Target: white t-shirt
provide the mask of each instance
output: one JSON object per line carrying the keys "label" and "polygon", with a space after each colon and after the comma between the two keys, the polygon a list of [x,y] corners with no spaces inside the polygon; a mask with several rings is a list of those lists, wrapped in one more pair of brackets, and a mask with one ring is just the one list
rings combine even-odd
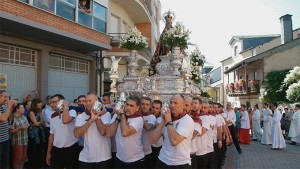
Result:
{"label": "white t-shirt", "polygon": [[199,139],[198,135],[201,135],[202,129],[201,125],[199,123],[195,122],[194,123],[194,131],[195,129],[198,133],[197,135],[193,140],[192,138],[191,145],[191,154],[192,154],[196,153],[197,149],[197,139]]}
{"label": "white t-shirt", "polygon": [[217,124],[217,117],[215,116],[209,115],[210,120],[211,124],[210,128],[211,127],[210,133],[213,143],[216,143],[217,141],[217,126],[216,128]]}
{"label": "white t-shirt", "polygon": [[194,122],[192,118],[188,115],[186,115],[180,119],[173,122],[173,125],[175,129],[178,134],[185,137],[185,139],[177,145],[176,146],[172,146],[170,142],[168,134],[167,127],[164,127],[163,131],[164,141],[158,158],[164,163],[169,166],[174,165],[183,165],[187,164],[191,165],[191,160],[190,156],[191,150],[191,141],[194,129]]}
{"label": "white t-shirt", "polygon": [[[75,119],[71,122],[67,124],[64,124],[62,120],[62,114],[59,116],[57,116],[53,118],[51,118],[50,125],[50,133],[54,135],[54,139],[53,146],[57,147],[58,148],[66,148],[71,146],[79,140],[74,136],[75,120]],[[69,113],[71,117],[76,118],[77,116],[77,115],[76,111],[72,110],[70,110]]]}
{"label": "white t-shirt", "polygon": [[198,137],[197,142],[198,140],[197,145],[198,147],[196,153],[197,156],[204,155],[210,152],[211,152],[211,147],[213,147],[213,143],[212,138],[210,134],[210,130],[211,130],[210,124],[211,124],[209,116],[205,115],[201,116],[200,115],[200,119],[202,120],[202,128],[206,128],[208,130],[202,136]]}
{"label": "white t-shirt", "polygon": [[[79,156],[79,161],[90,163],[105,161],[109,159],[111,159],[111,144],[110,139],[106,136],[102,136],[98,130],[96,123],[97,122],[93,122],[84,134],[84,147]],[[77,116],[76,121],[76,127],[83,126],[88,121],[85,121],[91,117],[84,112]],[[111,120],[111,116],[109,112],[106,112],[105,114],[100,117],[100,118],[104,124],[108,124]]]}
{"label": "white t-shirt", "polygon": [[218,114],[216,116],[217,120],[216,124],[218,128],[219,127],[221,126],[221,127],[226,124],[224,118],[223,119],[222,115]]}
{"label": "white t-shirt", "polygon": [[[163,143],[163,136],[161,136],[157,142],[158,143],[152,144],[152,146],[158,148],[156,147],[161,147]],[[161,117],[157,117],[159,118],[156,118],[156,121],[159,125],[162,121],[162,118]]]}
{"label": "white t-shirt", "polygon": [[145,156],[144,154],[142,142],[142,135],[143,125],[144,121],[142,117],[138,117],[136,118],[128,118],[127,120],[127,124],[135,128],[136,132],[132,135],[125,137],[122,136],[121,129],[121,124],[118,126],[115,137],[116,139],[116,143],[117,151],[116,155],[118,159],[126,163],[129,163],[134,162],[141,159]]}
{"label": "white t-shirt", "polygon": [[[152,134],[153,130],[152,128],[150,131],[146,131],[143,127],[142,136],[142,140],[143,148],[145,155],[151,154],[152,152],[150,141],[150,135]],[[156,122],[156,118],[152,113],[151,115],[145,116],[143,116],[144,122],[145,123],[153,124],[151,125],[154,126]]]}

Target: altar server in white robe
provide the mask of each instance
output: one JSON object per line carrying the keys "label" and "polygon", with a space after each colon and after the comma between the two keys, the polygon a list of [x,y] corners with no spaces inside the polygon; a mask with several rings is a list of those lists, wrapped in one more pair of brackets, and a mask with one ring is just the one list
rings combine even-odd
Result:
{"label": "altar server in white robe", "polygon": [[252,118],[253,132],[253,141],[261,141],[262,134],[261,131],[261,124],[260,126],[261,118],[261,114],[259,110],[257,103],[255,106],[254,104],[254,109]]}
{"label": "altar server in white robe", "polygon": [[292,115],[292,119],[289,132],[289,137],[291,137],[292,143],[290,144],[295,145],[298,143],[300,143],[300,104],[296,104],[295,107],[295,112],[293,116]]}
{"label": "altar server in white robe", "polygon": [[262,144],[266,144],[268,145],[272,144],[271,139],[271,128],[272,118],[271,114],[272,116],[272,111],[269,109],[268,104],[269,103],[264,103],[263,106],[262,116],[263,124],[263,132],[261,142]]}
{"label": "altar server in white robe", "polygon": [[272,127],[271,131],[272,143],[272,149],[274,150],[286,147],[286,145],[281,128],[281,125],[280,121],[282,117],[282,115],[278,109],[277,110],[278,105],[277,103],[273,103],[272,105],[272,109],[274,112],[272,120]]}

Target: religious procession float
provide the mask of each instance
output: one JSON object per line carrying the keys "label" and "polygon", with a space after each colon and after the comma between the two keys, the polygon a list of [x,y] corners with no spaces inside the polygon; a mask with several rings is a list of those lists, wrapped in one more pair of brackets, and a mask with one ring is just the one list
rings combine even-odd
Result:
{"label": "religious procession float", "polygon": [[205,63],[205,58],[197,47],[189,56],[185,51],[188,48],[190,31],[183,26],[183,24],[178,22],[173,26],[174,13],[168,11],[162,16],[166,24],[158,42],[156,50],[151,60],[151,65],[147,65],[143,67],[141,75],[138,75],[136,71],[138,67],[138,51],[148,47],[148,43],[146,38],[142,36],[140,31],[136,28],[132,28],[127,35],[121,38],[120,43],[120,47],[130,50],[130,55],[127,60],[128,62],[129,74],[122,79],[122,83],[116,84],[119,78],[117,69],[119,60],[112,56],[111,57],[112,64],[110,74],[110,78],[112,82],[110,86],[110,91],[112,94],[112,101],[116,101],[121,92],[127,96],[133,94],[141,96],[147,96],[153,99],[158,99],[164,102],[168,101],[172,95],[179,94],[185,96],[193,96],[201,94],[200,86],[201,78],[201,67]]}

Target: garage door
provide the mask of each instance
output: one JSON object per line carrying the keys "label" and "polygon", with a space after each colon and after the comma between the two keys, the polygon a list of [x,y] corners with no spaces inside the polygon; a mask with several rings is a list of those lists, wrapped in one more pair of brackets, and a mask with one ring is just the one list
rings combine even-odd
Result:
{"label": "garage door", "polygon": [[12,98],[18,99],[19,103],[23,101],[23,97],[29,92],[37,89],[37,76],[36,65],[37,51],[31,49],[10,45],[0,43],[0,74],[7,74],[7,86],[6,90]]}
{"label": "garage door", "polygon": [[51,54],[49,57],[49,63],[48,86],[48,94],[52,95],[58,93],[64,95],[67,100],[72,101],[80,95],[84,94],[84,95],[88,92],[89,86],[89,61],[84,60],[75,58]]}

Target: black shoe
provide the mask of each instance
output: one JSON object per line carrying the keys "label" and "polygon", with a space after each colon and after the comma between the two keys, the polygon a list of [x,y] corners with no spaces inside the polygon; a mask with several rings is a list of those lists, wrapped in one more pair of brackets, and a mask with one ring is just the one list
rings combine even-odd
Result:
{"label": "black shoe", "polygon": [[257,141],[257,139],[253,139],[250,141]]}
{"label": "black shoe", "polygon": [[279,148],[271,148],[271,150],[279,150]]}
{"label": "black shoe", "polygon": [[242,150],[238,150],[238,154],[242,154]]}
{"label": "black shoe", "polygon": [[296,142],[293,141],[289,144],[292,145],[296,145]]}

